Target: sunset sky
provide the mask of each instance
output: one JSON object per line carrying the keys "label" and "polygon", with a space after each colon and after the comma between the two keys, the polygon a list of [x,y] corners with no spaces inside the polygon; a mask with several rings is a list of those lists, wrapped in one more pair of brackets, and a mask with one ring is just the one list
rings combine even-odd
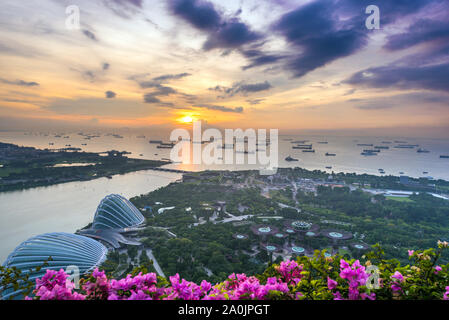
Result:
{"label": "sunset sky", "polygon": [[[202,1],[196,0],[1,0],[0,8],[0,129],[24,128],[32,124],[45,128],[51,124],[108,127],[137,127],[178,126],[180,121],[200,119],[219,127],[299,129],[314,129],[318,130],[419,127],[449,128],[449,0],[279,0],[275,1],[251,0]],[[380,9],[380,30],[368,30],[365,25],[367,5],[376,4]],[[80,7],[80,30],[66,29],[66,8],[69,4]]]}

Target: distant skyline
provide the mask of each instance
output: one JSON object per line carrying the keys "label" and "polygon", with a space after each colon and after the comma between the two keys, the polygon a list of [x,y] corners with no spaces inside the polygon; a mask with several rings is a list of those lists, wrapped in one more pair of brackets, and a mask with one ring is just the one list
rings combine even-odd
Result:
{"label": "distant skyline", "polygon": [[[167,129],[177,126],[185,126],[197,119],[219,128],[279,128],[283,134],[298,131],[317,132],[345,132],[408,135],[449,137],[449,2],[442,0],[344,0],[277,1],[243,0],[211,1],[189,0],[29,0],[25,1],[3,0],[0,7],[0,130],[28,129],[37,130],[89,128],[130,128]],[[364,11],[368,5],[377,5],[380,10],[380,30],[368,30],[364,24],[368,16]],[[66,8],[72,4],[80,8],[80,30],[66,29]]]}

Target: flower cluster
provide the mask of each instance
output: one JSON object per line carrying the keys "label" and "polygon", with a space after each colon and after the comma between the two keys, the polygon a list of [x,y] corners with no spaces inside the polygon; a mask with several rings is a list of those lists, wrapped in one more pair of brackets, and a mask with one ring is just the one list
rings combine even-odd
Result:
{"label": "flower cluster", "polygon": [[[33,292],[35,299],[42,300],[226,300],[241,300],[245,299],[260,300],[268,298],[274,292],[281,293],[288,293],[289,289],[287,283],[275,277],[268,278],[264,285],[255,277],[248,277],[244,274],[232,274],[222,283],[213,286],[208,282],[203,280],[200,285],[180,278],[179,274],[169,277],[170,285],[160,284],[155,273],[144,274],[140,273],[134,277],[129,274],[124,278],[119,280],[107,278],[104,272],[97,269],[86,279],[82,281],[82,294],[74,291],[75,285],[67,279],[67,274],[61,269],[60,271],[48,270],[42,279],[36,279],[36,288]],[[293,269],[289,274],[296,274]],[[27,297],[27,301],[33,299]]]}
{"label": "flower cluster", "polygon": [[[367,299],[374,300],[376,296],[375,297],[375,293],[371,293],[361,292],[361,287],[365,286],[370,275],[370,274],[365,271],[365,267],[360,264],[359,260],[357,260],[351,264],[342,259],[340,261],[340,278],[346,280],[348,287],[348,300],[363,300]],[[338,282],[328,277],[327,284],[329,290],[333,290],[337,288]],[[334,300],[342,300],[344,299],[339,290],[332,294],[334,295]]]}
{"label": "flower cluster", "polygon": [[295,285],[298,284],[302,277],[303,266],[298,264],[296,261],[285,261],[281,262],[278,268],[276,268],[279,273],[280,273],[284,280],[285,281],[289,284],[293,282]]}
{"label": "flower cluster", "polygon": [[40,279],[36,279],[36,288],[33,293],[42,300],[84,300],[85,296],[74,291],[75,284],[68,279],[68,275],[61,269],[60,271],[48,270],[44,276]]}
{"label": "flower cluster", "polygon": [[[394,260],[383,260],[381,248],[361,258],[367,259],[364,267],[359,260],[346,260],[338,254],[330,258],[326,258],[323,253],[316,252],[314,257],[298,257],[296,261],[284,261],[277,265],[270,266],[262,275],[250,276],[242,273],[229,275],[222,283],[213,284],[203,279],[200,284],[183,279],[177,274],[166,279],[159,277],[154,273],[132,273],[121,279],[109,279],[104,271],[95,270],[89,275],[82,278],[78,289],[69,279],[67,274],[63,271],[48,270],[42,278],[36,280],[36,287],[31,298],[25,299],[46,300],[259,300],[282,299],[296,300],[317,299],[352,300],[397,299],[438,299],[449,300],[449,265],[436,264],[442,250],[446,249],[446,243],[440,243],[438,252],[431,249],[425,250],[409,251],[409,258],[416,263],[402,267]],[[372,279],[365,266],[372,266],[374,261],[378,273]],[[379,283],[374,287],[367,285],[374,279]]]}

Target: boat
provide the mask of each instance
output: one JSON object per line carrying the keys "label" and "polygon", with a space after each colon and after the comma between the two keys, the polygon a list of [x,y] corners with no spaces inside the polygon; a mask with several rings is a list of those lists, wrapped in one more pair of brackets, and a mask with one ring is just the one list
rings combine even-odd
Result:
{"label": "boat", "polygon": [[366,149],[362,151],[365,152],[369,152],[376,153],[380,153],[380,150],[378,149]]}
{"label": "boat", "polygon": [[357,144],[357,146],[371,146],[372,148],[373,144]]}
{"label": "boat", "polygon": [[329,153],[327,151],[325,155],[328,156],[336,156],[336,154],[334,153]]}
{"label": "boat", "polygon": [[361,155],[366,156],[375,156],[379,153],[371,152],[362,152]]}
{"label": "boat", "polygon": [[302,152],[313,153],[315,153],[315,150],[311,149],[304,149],[306,150],[302,150]]}
{"label": "boat", "polygon": [[54,145],[54,143],[50,142],[49,145]]}
{"label": "boat", "polygon": [[405,173],[401,171],[401,172],[398,173],[401,175],[403,175]]}
{"label": "boat", "polygon": [[285,161],[291,162],[298,161],[300,160],[293,158],[290,156],[289,156],[285,158]]}
{"label": "boat", "polygon": [[309,142],[309,140],[296,140],[298,141],[293,141],[290,143],[295,144],[306,144],[304,143]]}
{"label": "boat", "polygon": [[374,146],[375,149],[382,149],[387,150],[390,148],[387,146]]}
{"label": "boat", "polygon": [[390,144],[393,142],[389,141],[383,141],[380,143],[385,144]]}
{"label": "boat", "polygon": [[394,147],[397,148],[412,148],[419,147],[419,145],[417,144],[400,144]]}
{"label": "boat", "polygon": [[145,136],[143,135],[139,135],[141,136],[137,136],[137,138],[143,138],[144,140]]}
{"label": "boat", "polygon": [[149,143],[152,144],[158,144],[163,143],[162,140],[149,140]]}
{"label": "boat", "polygon": [[174,147],[175,145],[175,143],[160,143],[160,146],[169,147]]}
{"label": "boat", "polygon": [[427,171],[423,171],[423,174],[428,174],[428,172]]}
{"label": "boat", "polygon": [[326,141],[320,141],[322,142],[318,142],[318,144],[328,144],[328,142]]}
{"label": "boat", "polygon": [[440,158],[447,159],[449,159],[449,155],[440,155]]}
{"label": "boat", "polygon": [[174,147],[170,145],[158,145],[157,148],[160,149],[171,149]]}
{"label": "boat", "polygon": [[324,168],[328,169],[332,169],[332,166],[327,166]]}
{"label": "boat", "polygon": [[378,168],[379,173],[384,174],[385,174],[385,171],[384,170],[380,168],[379,170]]}
{"label": "boat", "polygon": [[417,151],[417,153],[428,153],[431,152],[425,149],[419,148]]}

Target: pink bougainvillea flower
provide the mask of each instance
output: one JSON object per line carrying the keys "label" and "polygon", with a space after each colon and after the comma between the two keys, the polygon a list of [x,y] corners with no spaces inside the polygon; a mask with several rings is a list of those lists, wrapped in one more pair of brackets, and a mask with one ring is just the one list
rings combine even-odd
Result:
{"label": "pink bougainvillea flower", "polygon": [[335,289],[336,288],[338,283],[336,282],[338,281],[332,280],[329,276],[327,280],[328,289],[331,290]]}

